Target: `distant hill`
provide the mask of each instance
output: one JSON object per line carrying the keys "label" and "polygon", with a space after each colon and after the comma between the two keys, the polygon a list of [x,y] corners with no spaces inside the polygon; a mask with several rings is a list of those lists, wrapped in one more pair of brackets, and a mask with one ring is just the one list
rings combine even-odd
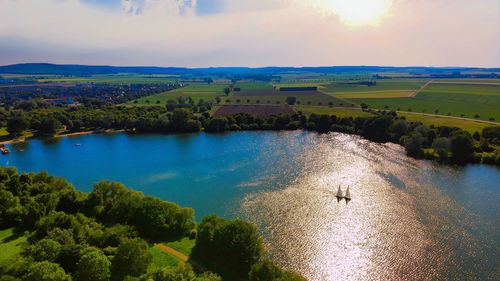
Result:
{"label": "distant hill", "polygon": [[143,74],[210,74],[233,73],[264,73],[269,74],[289,72],[293,72],[336,73],[369,72],[386,72],[393,71],[415,73],[432,73],[457,72],[473,70],[483,72],[500,72],[500,69],[469,68],[451,67],[402,67],[380,66],[335,66],[313,67],[264,67],[260,68],[238,67],[222,67],[200,68],[168,67],[142,66],[103,66],[54,64],[44,63],[24,63],[4,66],[0,66],[0,73],[19,74],[28,74],[39,75],[43,74],[64,75],[81,75],[104,74],[132,73]]}

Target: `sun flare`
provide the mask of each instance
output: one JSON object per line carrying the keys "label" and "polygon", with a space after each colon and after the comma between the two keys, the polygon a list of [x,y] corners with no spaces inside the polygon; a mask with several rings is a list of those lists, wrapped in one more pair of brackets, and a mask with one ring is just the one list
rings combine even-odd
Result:
{"label": "sun flare", "polygon": [[380,24],[381,20],[390,15],[389,14],[394,0],[323,0],[323,5],[326,13],[332,13],[337,15],[345,24],[353,26],[367,25],[376,26]]}

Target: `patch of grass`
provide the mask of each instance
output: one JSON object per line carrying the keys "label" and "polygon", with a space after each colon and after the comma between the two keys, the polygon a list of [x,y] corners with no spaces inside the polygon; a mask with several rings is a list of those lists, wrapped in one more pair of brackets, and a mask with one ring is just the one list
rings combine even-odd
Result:
{"label": "patch of grass", "polygon": [[397,114],[400,116],[404,116],[408,121],[421,122],[427,125],[442,126],[457,127],[467,131],[471,133],[477,132],[481,132],[486,127],[490,127],[494,125],[486,123],[481,122],[477,122],[472,120],[463,120],[454,118],[444,117],[432,116],[421,114],[417,114],[398,112]]}
{"label": "patch of grass", "polygon": [[22,243],[26,242],[26,237],[23,232],[19,229],[13,228],[6,229],[0,230],[0,262],[10,257],[19,253],[20,252]]}
{"label": "patch of grass", "polygon": [[1,127],[0,130],[0,137],[5,137],[9,135],[8,131],[7,133],[7,128],[5,127]]}
{"label": "patch of grass", "polygon": [[153,257],[152,262],[150,265],[149,270],[153,270],[161,268],[170,267],[175,267],[181,262],[178,258],[167,253],[153,246],[149,248],[149,252],[151,253]]}
{"label": "patch of grass", "polygon": [[345,108],[335,108],[320,106],[294,106],[294,110],[303,112],[304,115],[309,115],[313,113],[321,115],[321,114],[334,115],[338,117],[351,117],[355,118],[358,117],[367,117],[374,116],[372,113],[365,112],[358,108],[354,109]]}
{"label": "patch of grass", "polygon": [[237,82],[234,87],[237,88],[241,88],[241,90],[272,90],[274,86],[269,83],[263,82]]}
{"label": "patch of grass", "polygon": [[343,83],[333,83],[326,85],[322,88],[322,91],[332,94],[360,93],[372,92],[391,91],[410,91],[419,89],[419,88],[429,81],[426,79],[381,79],[376,81],[376,85],[372,86],[360,85],[349,83],[351,84]]}
{"label": "patch of grass", "polygon": [[185,237],[179,240],[163,243],[166,245],[188,256],[190,256],[193,246],[194,248],[195,243],[195,239],[190,239],[187,237]]}
{"label": "patch of grass", "polygon": [[396,98],[409,97],[415,91],[411,90],[387,90],[385,91],[380,91],[358,92],[345,92],[332,94],[333,96],[341,98],[362,98],[373,99]]}

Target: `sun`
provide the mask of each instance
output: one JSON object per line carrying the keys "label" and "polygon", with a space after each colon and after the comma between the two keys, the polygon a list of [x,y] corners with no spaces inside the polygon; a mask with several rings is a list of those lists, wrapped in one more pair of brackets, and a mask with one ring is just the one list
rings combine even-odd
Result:
{"label": "sun", "polygon": [[353,26],[367,25],[376,26],[380,24],[381,20],[388,16],[394,0],[323,0],[324,4],[323,9],[326,9],[325,13],[335,13],[345,24]]}

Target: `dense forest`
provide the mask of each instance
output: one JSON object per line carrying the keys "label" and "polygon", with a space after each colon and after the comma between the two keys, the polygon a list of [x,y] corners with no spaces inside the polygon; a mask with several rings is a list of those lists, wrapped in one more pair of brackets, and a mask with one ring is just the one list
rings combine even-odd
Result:
{"label": "dense forest", "polygon": [[[267,280],[306,280],[297,273],[284,270],[266,257],[262,239],[253,225],[240,220],[228,221],[215,216],[207,216],[197,227],[194,217],[194,211],[129,189],[118,183],[103,181],[95,185],[91,193],[81,193],[64,179],[51,176],[44,172],[19,174],[14,168],[0,168],[0,229],[15,227],[17,234],[27,236],[27,241],[22,247],[21,252],[0,263],[0,280],[54,281],[81,280],[88,281],[121,280],[194,281],[241,280],[262,281]],[[177,267],[151,268],[152,257],[147,248],[153,243],[186,236],[196,239],[190,261]]]}
{"label": "dense forest", "polygon": [[306,116],[300,112],[292,115],[279,115],[266,118],[257,118],[247,114],[240,114],[224,117],[212,118],[208,111],[211,105],[200,100],[197,105],[191,100],[170,101],[166,106],[135,107],[98,105],[94,106],[64,107],[50,107],[46,108],[37,106],[35,101],[29,101],[34,107],[24,107],[24,102],[9,110],[0,109],[0,126],[6,127],[11,136],[21,135],[25,130],[30,130],[43,137],[53,136],[62,130],[68,132],[103,130],[109,129],[122,130],[132,133],[186,133],[203,131],[211,133],[221,133],[227,131],[250,130],[293,130],[302,129],[321,133],[336,132],[355,134],[372,141],[397,143],[405,147],[408,155],[417,158],[435,159],[442,162],[461,164],[472,163],[481,163],[500,165],[500,127],[487,127],[482,132],[470,133],[458,128],[443,126],[428,126],[418,122],[409,122],[392,111],[377,112],[373,117],[341,118],[334,115],[321,115],[313,114]]}

